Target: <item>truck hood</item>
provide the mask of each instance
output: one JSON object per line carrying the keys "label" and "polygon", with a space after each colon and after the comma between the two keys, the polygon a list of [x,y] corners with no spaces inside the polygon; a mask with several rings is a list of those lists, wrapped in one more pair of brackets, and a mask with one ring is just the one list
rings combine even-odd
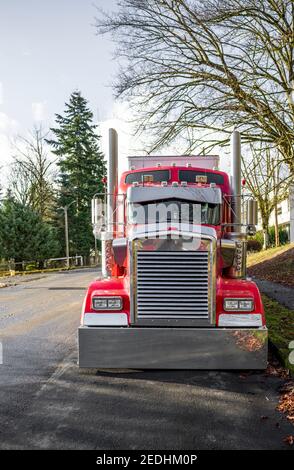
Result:
{"label": "truck hood", "polygon": [[141,238],[148,237],[146,238],[161,237],[170,236],[174,237],[185,236],[190,237],[192,236],[201,238],[201,235],[211,238],[217,239],[217,233],[215,229],[211,227],[200,225],[195,225],[187,223],[183,223],[163,222],[165,223],[160,223],[144,225],[139,225],[129,226],[128,237],[131,239]]}

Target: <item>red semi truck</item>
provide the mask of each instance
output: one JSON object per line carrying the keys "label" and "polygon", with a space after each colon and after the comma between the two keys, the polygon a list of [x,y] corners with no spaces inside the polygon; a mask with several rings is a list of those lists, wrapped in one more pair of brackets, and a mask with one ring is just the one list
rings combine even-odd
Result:
{"label": "red semi truck", "polygon": [[240,209],[246,198],[241,191],[241,148],[239,131],[233,131],[231,142],[231,176],[217,169],[218,156],[129,157],[130,169],[122,174],[118,183],[118,144],[116,131],[110,128],[107,186],[105,194],[96,194],[92,202],[92,219],[95,237],[101,239],[102,255],[102,276],[90,284],[84,301],[78,335],[80,367],[95,368],[236,369],[263,369],[267,363],[267,331],[263,306],[257,285],[246,275],[246,256],[247,234],[254,234],[257,212],[256,201],[247,198],[246,211]]}

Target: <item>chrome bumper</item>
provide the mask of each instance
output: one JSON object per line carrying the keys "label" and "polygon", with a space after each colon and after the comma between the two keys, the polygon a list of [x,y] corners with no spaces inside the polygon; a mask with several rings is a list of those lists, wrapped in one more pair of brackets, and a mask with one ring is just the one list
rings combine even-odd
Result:
{"label": "chrome bumper", "polygon": [[266,327],[258,328],[144,328],[132,327],[128,328],[110,327],[90,327],[80,326],[78,332],[79,354],[79,367],[90,368],[132,368],[155,369],[264,369],[267,365],[267,345],[268,333]]}

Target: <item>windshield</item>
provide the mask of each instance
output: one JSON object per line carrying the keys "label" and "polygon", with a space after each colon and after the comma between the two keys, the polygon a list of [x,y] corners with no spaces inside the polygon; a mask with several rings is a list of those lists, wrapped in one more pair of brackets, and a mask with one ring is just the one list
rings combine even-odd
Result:
{"label": "windshield", "polygon": [[147,171],[131,173],[126,176],[125,181],[126,184],[131,184],[135,182],[141,183],[145,181],[144,180],[146,177],[148,183],[148,179],[154,183],[156,183],[164,181],[168,181],[170,178],[170,174],[169,170],[157,170],[151,171],[145,170]]}
{"label": "windshield", "polygon": [[213,225],[218,225],[220,222],[220,204],[203,203],[173,200],[163,201],[165,200],[152,203],[142,203],[144,204],[130,203],[128,206],[128,221],[132,224],[147,224],[163,222],[188,223],[192,223],[196,225],[204,224]]}
{"label": "windshield", "polygon": [[197,178],[203,176],[206,178],[206,182],[207,184],[214,183],[218,185],[220,185],[224,184],[224,176],[220,174],[206,171],[192,170],[180,170],[179,173],[179,181],[184,181],[188,183],[198,183]]}

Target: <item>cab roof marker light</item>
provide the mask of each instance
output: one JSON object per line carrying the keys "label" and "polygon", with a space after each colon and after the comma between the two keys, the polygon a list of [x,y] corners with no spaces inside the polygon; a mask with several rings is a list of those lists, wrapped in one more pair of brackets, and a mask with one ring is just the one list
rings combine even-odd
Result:
{"label": "cab roof marker light", "polygon": [[178,182],[174,181],[172,183],[172,187],[178,187],[179,186]]}
{"label": "cab roof marker light", "polygon": [[167,185],[167,181],[162,181],[161,184],[162,187],[166,187]]}
{"label": "cab roof marker light", "polygon": [[143,183],[152,183],[154,179],[153,174],[144,174],[142,179],[143,181]]}
{"label": "cab roof marker light", "polygon": [[186,187],[187,186],[187,182],[186,181],[182,181],[181,184],[181,186]]}
{"label": "cab roof marker light", "polygon": [[192,166],[192,164],[191,163],[187,163],[186,166],[187,168],[191,168]]}
{"label": "cab roof marker light", "polygon": [[195,181],[197,183],[207,183],[207,175],[202,174],[200,175],[199,173],[197,176],[196,174]]}

